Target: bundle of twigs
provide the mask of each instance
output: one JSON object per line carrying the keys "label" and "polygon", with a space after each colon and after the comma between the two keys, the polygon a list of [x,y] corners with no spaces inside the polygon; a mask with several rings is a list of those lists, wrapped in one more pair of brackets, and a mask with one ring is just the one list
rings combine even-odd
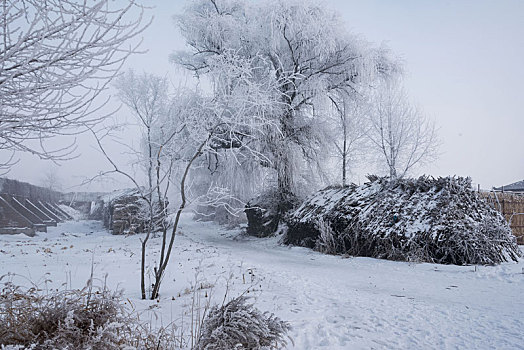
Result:
{"label": "bundle of twigs", "polygon": [[424,176],[417,179],[391,179],[369,176],[370,181],[361,186],[352,185],[344,188],[327,188],[312,196],[287,218],[288,228],[286,243],[307,246],[328,252],[406,261],[420,261],[462,265],[469,264],[492,264],[518,259],[520,252],[510,228],[504,218],[473,191],[470,179],[458,177],[433,178]]}

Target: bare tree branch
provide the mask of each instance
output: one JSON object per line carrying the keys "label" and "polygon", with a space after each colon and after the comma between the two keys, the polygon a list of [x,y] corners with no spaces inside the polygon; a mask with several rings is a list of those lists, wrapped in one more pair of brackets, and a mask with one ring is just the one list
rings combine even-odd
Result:
{"label": "bare tree branch", "polygon": [[379,157],[381,163],[386,165],[390,178],[404,177],[412,168],[436,157],[439,143],[434,122],[428,119],[418,110],[409,104],[405,93],[399,85],[399,82],[392,81],[379,87],[373,96],[373,108],[369,118],[370,127],[367,136]]}
{"label": "bare tree branch", "polygon": [[[18,151],[31,153],[43,159],[68,159],[74,151],[74,143],[58,150],[47,148],[46,141],[59,135],[75,135],[89,130],[84,126],[92,126],[104,119],[103,109],[108,100],[100,99],[101,95],[127,58],[138,50],[139,41],[131,41],[149,25],[143,21],[144,8],[134,0],[126,0],[123,7],[117,7],[114,2],[103,0],[79,2],[75,0],[23,0],[5,0],[0,7],[0,115],[0,150]],[[7,167],[9,161],[0,161]]]}

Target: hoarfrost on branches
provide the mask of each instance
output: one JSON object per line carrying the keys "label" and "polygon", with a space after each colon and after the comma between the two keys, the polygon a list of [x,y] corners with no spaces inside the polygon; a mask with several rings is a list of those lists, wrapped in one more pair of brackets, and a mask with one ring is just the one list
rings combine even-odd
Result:
{"label": "hoarfrost on branches", "polygon": [[284,348],[287,343],[285,338],[286,334],[291,328],[288,323],[271,314],[261,312],[252,305],[247,303],[247,298],[242,295],[221,306],[212,308],[204,322],[201,336],[197,345],[197,349],[206,350],[237,349],[277,349]]}
{"label": "hoarfrost on branches", "polygon": [[[104,101],[98,101],[98,97],[115,75],[128,56],[137,51],[137,42],[129,42],[146,27],[142,23],[143,8],[134,0],[124,1],[124,7],[117,7],[109,0],[82,2],[71,0],[27,0],[23,1],[7,0],[0,5],[0,110],[0,150],[29,152],[45,159],[67,159],[74,150],[74,144],[61,148],[49,148],[46,141],[58,135],[74,135],[86,130],[85,124],[93,126],[103,118]],[[0,161],[8,170],[13,157]]]}
{"label": "hoarfrost on branches", "polygon": [[[303,174],[312,173],[303,170],[305,164],[312,165],[319,156],[319,145],[323,142],[318,138],[319,116],[317,111],[324,102],[329,92],[341,90],[351,93],[358,85],[367,84],[378,76],[386,76],[396,71],[398,65],[389,58],[386,50],[373,48],[361,39],[346,32],[341,22],[333,12],[308,2],[288,1],[267,1],[261,2],[200,0],[192,3],[183,15],[177,17],[179,26],[190,48],[190,52],[181,52],[172,56],[173,60],[190,70],[200,77],[208,77],[221,66],[215,63],[227,62],[227,56],[233,52],[239,57],[249,60],[254,66],[263,68],[264,78],[272,80],[280,94],[268,93],[274,98],[267,100],[279,106],[279,111],[271,116],[277,128],[268,130],[255,143],[259,152],[268,158],[260,165],[273,169],[277,187],[281,193],[297,193]],[[221,83],[226,86],[237,78],[229,72],[229,78]],[[215,92],[225,94],[227,98],[227,88]]]}
{"label": "hoarfrost on branches", "polygon": [[370,144],[377,155],[379,164],[386,167],[391,179],[404,176],[414,167],[436,158],[438,145],[436,129],[434,122],[423,115],[421,111],[408,102],[407,97],[398,80],[381,84],[372,97],[372,111],[369,115],[369,127],[367,134]]}
{"label": "hoarfrost on branches", "polygon": [[[231,50],[223,55],[215,57],[208,63],[215,68],[210,75],[215,93],[207,94],[197,89],[181,88],[174,92],[167,93],[167,82],[163,79],[146,74],[138,76],[131,72],[120,79],[119,86],[122,101],[129,107],[141,126],[143,146],[141,152],[136,152],[147,177],[147,185],[141,196],[149,203],[151,221],[154,216],[153,210],[155,201],[167,204],[167,194],[170,186],[177,187],[179,195],[178,208],[175,213],[170,236],[167,225],[163,227],[159,261],[154,269],[154,281],[151,293],[151,299],[157,298],[161,282],[170,257],[181,213],[192,200],[190,189],[186,184],[194,169],[202,160],[214,156],[217,160],[223,153],[240,162],[240,158],[249,154],[250,159],[266,160],[265,156],[252,145],[265,131],[272,128],[274,123],[271,117],[279,107],[273,101],[280,92],[264,72],[268,68],[253,63],[262,59],[257,56],[250,58],[241,57]],[[103,148],[101,137],[97,137],[99,146],[113,167],[112,171],[124,175],[134,183],[138,190],[142,187],[133,175],[120,169]],[[148,233],[142,242],[142,297],[145,298],[145,249],[151,232]],[[220,197],[224,191],[212,191]]]}
{"label": "hoarfrost on branches", "polygon": [[340,163],[342,186],[347,186],[348,173],[351,173],[351,167],[355,165],[359,160],[368,150],[366,135],[368,132],[369,124],[367,119],[371,111],[371,104],[369,100],[369,89],[363,89],[357,94],[353,95],[342,92],[334,93],[329,96],[333,108],[332,112],[328,110],[330,115],[333,115],[333,127],[329,135],[331,136],[328,143],[334,146],[332,153]]}

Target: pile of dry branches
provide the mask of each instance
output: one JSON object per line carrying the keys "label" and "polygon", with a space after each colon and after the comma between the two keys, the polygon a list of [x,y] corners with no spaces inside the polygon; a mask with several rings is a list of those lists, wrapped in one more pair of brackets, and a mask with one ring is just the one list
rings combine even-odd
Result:
{"label": "pile of dry branches", "polygon": [[328,252],[406,261],[420,261],[462,265],[471,264],[496,264],[504,261],[517,260],[520,255],[516,240],[504,218],[473,191],[470,178],[452,177],[439,178],[423,177],[416,179],[391,179],[369,176],[370,181],[361,186],[352,185],[344,188],[328,188],[312,196],[287,218],[288,228],[286,243],[306,246]]}

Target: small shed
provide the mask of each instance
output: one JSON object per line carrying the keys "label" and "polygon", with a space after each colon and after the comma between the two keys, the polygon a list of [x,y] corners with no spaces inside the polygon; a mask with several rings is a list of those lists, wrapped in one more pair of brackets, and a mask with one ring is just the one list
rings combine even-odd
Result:
{"label": "small shed", "polygon": [[496,188],[494,188],[495,191],[510,192],[515,192],[524,194],[524,180],[523,180],[507,185]]}

